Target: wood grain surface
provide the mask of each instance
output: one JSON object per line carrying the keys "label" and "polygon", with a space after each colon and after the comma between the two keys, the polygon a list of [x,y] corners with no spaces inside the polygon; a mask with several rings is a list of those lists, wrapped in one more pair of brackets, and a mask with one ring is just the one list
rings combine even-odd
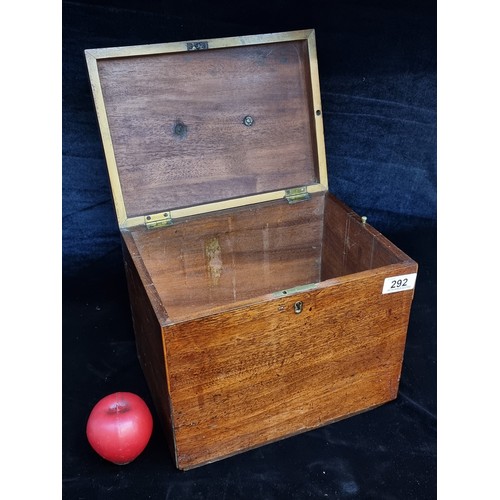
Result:
{"label": "wood grain surface", "polygon": [[309,201],[290,205],[284,200],[223,211],[206,216],[200,216],[180,221],[169,227],[154,230],[138,229],[131,233],[140,254],[172,322],[184,321],[253,302],[263,295],[283,289],[320,281],[324,194],[316,193]]}
{"label": "wood grain surface", "polygon": [[[384,295],[380,293],[385,276],[413,271],[415,266],[394,265],[371,272],[359,273],[356,278],[326,281],[318,290],[278,299],[190,322],[179,323],[165,330],[165,343],[179,468],[189,468],[337,420],[396,398],[408,320],[413,291]],[[294,303],[299,300],[303,302],[303,313],[294,313]]]}
{"label": "wood grain surface", "polygon": [[363,223],[361,217],[329,192],[325,198],[324,228],[322,262],[322,280],[376,268],[408,260],[411,260],[380,233],[367,223]]}
{"label": "wood grain surface", "polygon": [[129,233],[122,233],[123,251],[125,269],[136,342],[137,354],[164,432],[171,454],[176,462],[176,449],[171,417],[172,411],[171,401],[169,396],[168,383],[162,332],[162,327],[167,321],[166,313],[140,257]]}
{"label": "wood grain surface", "polygon": [[[311,84],[307,39],[287,42],[200,51],[97,60],[97,66],[126,212],[131,217],[209,202],[315,183],[319,178]],[[252,126],[246,126],[243,119],[248,116],[252,117]]]}

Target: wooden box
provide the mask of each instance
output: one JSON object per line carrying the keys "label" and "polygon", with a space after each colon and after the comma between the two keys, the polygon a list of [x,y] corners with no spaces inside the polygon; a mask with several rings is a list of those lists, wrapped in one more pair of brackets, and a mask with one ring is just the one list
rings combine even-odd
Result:
{"label": "wooden box", "polygon": [[178,469],[189,469],[362,412],[396,398],[418,265],[329,192],[314,30],[85,51],[123,247],[138,355]]}

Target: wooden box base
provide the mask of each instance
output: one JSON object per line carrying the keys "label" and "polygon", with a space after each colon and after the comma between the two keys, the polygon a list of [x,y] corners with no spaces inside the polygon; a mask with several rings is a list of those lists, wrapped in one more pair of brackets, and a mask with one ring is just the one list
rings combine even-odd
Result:
{"label": "wooden box base", "polygon": [[397,394],[413,289],[383,294],[385,279],[416,273],[418,265],[331,194],[315,193],[309,201],[293,204],[280,200],[181,219],[170,226],[154,229],[139,227],[121,230],[127,276],[139,358],[161,419],[177,468],[189,469],[359,413],[395,398]]}

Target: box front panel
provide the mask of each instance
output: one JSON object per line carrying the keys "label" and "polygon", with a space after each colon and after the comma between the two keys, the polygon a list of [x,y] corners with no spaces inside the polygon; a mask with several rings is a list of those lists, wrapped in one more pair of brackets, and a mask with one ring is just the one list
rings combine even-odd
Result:
{"label": "box front panel", "polygon": [[[328,423],[380,404],[396,397],[413,290],[390,294],[382,294],[384,278],[391,275],[416,272],[416,265],[399,265],[323,283],[318,289],[200,320],[175,325],[167,329],[165,336],[170,393],[173,407],[173,419],[179,468],[189,468]],[[297,314],[295,304],[302,301],[302,311]]]}

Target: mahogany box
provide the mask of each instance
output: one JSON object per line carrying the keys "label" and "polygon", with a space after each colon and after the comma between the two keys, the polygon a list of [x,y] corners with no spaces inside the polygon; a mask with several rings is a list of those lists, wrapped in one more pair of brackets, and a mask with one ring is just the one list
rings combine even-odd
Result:
{"label": "mahogany box", "polygon": [[415,262],[329,192],[314,29],[273,34],[89,50],[85,52],[121,238],[138,355],[177,468],[192,468],[357,414],[397,398],[409,317],[417,271]]}

